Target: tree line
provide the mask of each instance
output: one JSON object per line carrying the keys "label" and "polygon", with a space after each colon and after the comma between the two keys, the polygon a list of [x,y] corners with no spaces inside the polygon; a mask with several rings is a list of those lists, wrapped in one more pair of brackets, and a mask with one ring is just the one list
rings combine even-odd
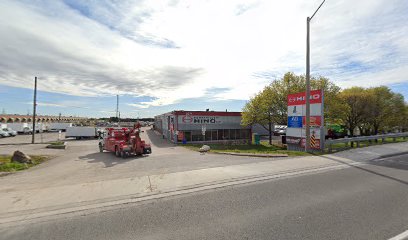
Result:
{"label": "tree line", "polygon": [[[326,77],[319,76],[317,77],[311,77],[311,90],[324,89],[324,115],[326,124],[337,124],[343,126],[350,134],[350,136],[354,136],[355,129],[359,129],[361,135],[372,135],[395,130],[404,131],[408,129],[408,104],[405,103],[403,95],[393,92],[388,86],[383,86],[367,88],[359,87],[354,87],[342,89]],[[248,126],[259,124],[268,130],[271,143],[271,138],[274,124],[287,125],[287,95],[305,91],[306,85],[305,75],[296,75],[291,72],[287,72],[283,77],[272,82],[247,102],[243,108],[242,113],[242,124]]]}

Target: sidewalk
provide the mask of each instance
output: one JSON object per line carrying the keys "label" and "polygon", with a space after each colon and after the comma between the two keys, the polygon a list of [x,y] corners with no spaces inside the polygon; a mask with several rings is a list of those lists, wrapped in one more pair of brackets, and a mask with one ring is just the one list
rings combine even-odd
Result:
{"label": "sidewalk", "polygon": [[369,147],[362,149],[356,149],[342,153],[320,156],[312,156],[293,158],[280,158],[275,161],[263,162],[212,168],[131,178],[127,178],[61,186],[34,189],[22,191],[9,186],[0,190],[0,225],[21,220],[95,208],[140,201],[155,198],[178,194],[182,191],[195,191],[214,188],[241,183],[289,176],[319,171],[325,171],[350,167],[350,166],[364,164],[364,161],[358,161],[358,154],[362,160],[372,160],[381,156],[377,153],[392,154],[405,152],[408,148],[408,142],[403,143],[391,144]]}

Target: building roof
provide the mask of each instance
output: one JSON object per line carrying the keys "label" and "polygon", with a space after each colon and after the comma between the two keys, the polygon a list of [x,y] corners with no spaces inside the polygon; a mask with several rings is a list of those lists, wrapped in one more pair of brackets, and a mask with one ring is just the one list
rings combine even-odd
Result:
{"label": "building roof", "polygon": [[233,112],[215,111],[189,111],[179,110],[177,111],[176,111],[171,112],[175,115],[185,115],[189,114],[190,115],[209,116],[241,116],[241,112]]}

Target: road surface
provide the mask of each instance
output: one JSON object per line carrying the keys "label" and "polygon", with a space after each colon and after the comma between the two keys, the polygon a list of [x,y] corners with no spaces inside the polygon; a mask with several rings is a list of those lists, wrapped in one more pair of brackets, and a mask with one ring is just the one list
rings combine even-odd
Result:
{"label": "road surface", "polygon": [[371,161],[366,165],[353,166],[346,169],[270,181],[266,181],[162,199],[136,204],[130,204],[108,210],[80,215],[68,215],[38,223],[31,223],[0,230],[0,239],[170,239],[344,239],[388,239],[408,230],[408,154],[379,160]]}

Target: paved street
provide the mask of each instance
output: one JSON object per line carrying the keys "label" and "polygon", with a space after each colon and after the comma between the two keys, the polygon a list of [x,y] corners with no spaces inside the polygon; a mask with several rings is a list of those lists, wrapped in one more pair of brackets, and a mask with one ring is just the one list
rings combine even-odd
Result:
{"label": "paved street", "polygon": [[202,192],[123,206],[101,212],[62,217],[49,221],[4,229],[0,231],[0,239],[370,239],[388,239],[408,229],[408,176],[407,172],[408,154],[370,162],[366,165],[356,166],[340,170],[236,186]]}

